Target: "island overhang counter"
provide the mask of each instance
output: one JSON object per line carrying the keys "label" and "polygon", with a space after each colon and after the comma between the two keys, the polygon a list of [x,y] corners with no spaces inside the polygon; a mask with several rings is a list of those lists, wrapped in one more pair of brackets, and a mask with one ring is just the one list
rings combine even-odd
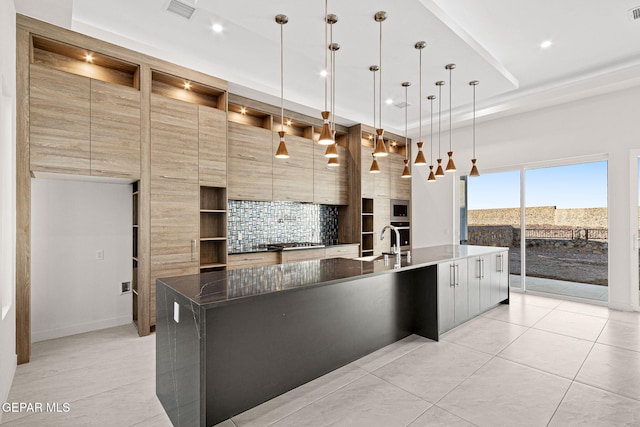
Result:
{"label": "island overhang counter", "polygon": [[[437,341],[439,335],[438,316],[438,266],[452,261],[504,252],[506,248],[452,245],[415,249],[409,262],[405,256],[398,267],[394,255],[387,260],[365,261],[337,258],[206,273],[156,280],[156,393],[174,425],[189,426],[211,426],[414,333]],[[451,280],[452,289],[456,287],[456,280]],[[508,296],[499,302],[508,303]]]}

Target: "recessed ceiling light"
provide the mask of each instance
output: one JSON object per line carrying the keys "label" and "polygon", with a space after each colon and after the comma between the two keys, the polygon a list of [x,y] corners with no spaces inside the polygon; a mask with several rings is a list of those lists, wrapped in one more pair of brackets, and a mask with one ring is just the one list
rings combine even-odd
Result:
{"label": "recessed ceiling light", "polygon": [[391,105],[393,104],[393,100],[392,99],[388,99],[385,101],[387,105]]}
{"label": "recessed ceiling light", "polygon": [[553,44],[551,40],[544,40],[540,45],[540,47],[544,49],[548,48]]}
{"label": "recessed ceiling light", "polygon": [[223,29],[222,25],[215,23],[217,24],[213,24],[211,28],[212,28],[213,31],[217,33],[221,33],[222,32],[224,28]]}
{"label": "recessed ceiling light", "polygon": [[323,77],[327,77],[327,73],[328,74],[326,70],[322,70],[320,73],[320,76]]}
{"label": "recessed ceiling light", "polygon": [[86,54],[85,57],[86,62],[92,63],[93,61],[93,56],[90,54]]}

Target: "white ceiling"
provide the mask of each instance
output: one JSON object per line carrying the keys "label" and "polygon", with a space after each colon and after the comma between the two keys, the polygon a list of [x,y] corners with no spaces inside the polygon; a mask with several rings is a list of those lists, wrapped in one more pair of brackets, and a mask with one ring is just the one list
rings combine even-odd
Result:
{"label": "white ceiling", "polygon": [[[379,10],[387,11],[389,17],[383,24],[383,100],[390,98],[396,103],[404,101],[403,81],[409,81],[409,133],[415,137],[419,121],[418,96],[418,51],[413,47],[416,41],[425,40],[427,45],[423,52],[423,117],[425,124],[429,117],[428,94],[436,93],[435,80],[445,80],[442,109],[445,114],[449,106],[447,64],[452,62],[458,65],[453,72],[453,97],[454,121],[463,124],[469,119],[472,95],[468,81],[477,79],[478,116],[486,119],[528,110],[640,84],[640,19],[632,23],[627,10],[640,5],[640,0],[538,0],[529,2],[509,0],[329,0],[329,12],[337,14],[339,21],[334,27],[334,40],[342,46],[337,53],[337,121],[346,124],[357,122],[373,124],[373,81],[369,66],[378,63],[378,25],[372,17]],[[233,0],[182,0],[197,7],[190,21],[166,11],[169,0],[14,0],[19,12],[229,80],[232,92],[275,103],[279,94],[279,26],[273,21],[276,14],[287,14],[289,22],[285,27],[285,90],[286,106],[314,115],[324,109],[324,79],[318,74],[324,68],[324,2],[320,0]],[[401,134],[404,129],[404,109],[382,105],[382,126]],[[210,30],[213,23],[221,23],[225,30],[218,35]],[[540,49],[543,40],[553,40],[549,49]]]}

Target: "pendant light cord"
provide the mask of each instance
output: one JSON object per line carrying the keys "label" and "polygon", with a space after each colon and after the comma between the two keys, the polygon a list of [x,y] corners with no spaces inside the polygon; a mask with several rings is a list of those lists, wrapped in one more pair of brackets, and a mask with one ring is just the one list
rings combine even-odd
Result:
{"label": "pendant light cord", "polygon": [[[374,119],[373,124],[373,128],[376,129],[376,72],[377,71],[373,70],[373,115]],[[375,140],[374,142],[374,147],[375,145]]]}
{"label": "pendant light cord", "polygon": [[379,23],[380,32],[379,39],[380,43],[379,50],[379,113],[379,126],[382,130],[381,114],[382,106],[382,91],[381,93],[382,87],[382,20]]}
{"label": "pendant light cord", "polygon": [[409,159],[408,158],[408,140],[407,136],[408,122],[407,114],[408,102],[408,86],[405,86],[405,160]]}
{"label": "pendant light cord", "polygon": [[419,79],[419,110],[420,114],[419,129],[419,141],[422,142],[422,110],[422,56],[422,49],[419,49],[419,62],[420,60],[419,67],[420,72]]}
{"label": "pendant light cord", "polygon": [[325,90],[325,111],[327,111],[327,107],[328,103],[327,104],[328,88],[328,41],[327,28],[328,24],[327,20],[328,12],[328,0],[325,0],[325,12],[324,16],[325,26],[325,39],[324,48],[325,52],[324,59],[325,83],[324,92]]}
{"label": "pendant light cord", "polygon": [[285,132],[284,131],[284,112],[283,103],[284,83],[283,85],[284,79],[284,68],[283,63],[284,65],[283,57],[284,53],[283,52],[283,23],[281,23],[280,26],[281,27],[280,32],[280,49],[281,53],[280,58],[280,65],[281,77],[280,81],[281,85],[281,131]]}
{"label": "pendant light cord", "polygon": [[430,99],[430,138],[431,136],[430,151],[431,151],[430,156],[431,166],[433,166],[433,115],[433,99]]}
{"label": "pendant light cord", "polygon": [[[331,77],[331,110],[332,114],[331,125],[331,129],[335,131],[335,50],[331,49],[330,59]],[[330,46],[334,45],[333,44],[333,22],[330,26]]]}
{"label": "pendant light cord", "polygon": [[442,158],[441,153],[441,85],[438,86],[439,90],[438,101],[439,111],[438,118],[438,158],[440,159]]}
{"label": "pendant light cord", "polygon": [[452,152],[452,113],[451,115],[452,109],[452,68],[449,68],[450,79],[449,80],[449,151]]}
{"label": "pendant light cord", "polygon": [[476,156],[475,146],[476,136],[476,85],[473,85],[473,157],[475,160]]}

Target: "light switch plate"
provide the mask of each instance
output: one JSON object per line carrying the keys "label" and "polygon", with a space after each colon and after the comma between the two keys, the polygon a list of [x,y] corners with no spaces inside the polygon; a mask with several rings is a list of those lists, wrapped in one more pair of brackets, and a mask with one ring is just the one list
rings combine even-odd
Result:
{"label": "light switch plate", "polygon": [[174,300],[174,321],[177,323],[179,323],[179,311],[180,305],[176,302]]}

